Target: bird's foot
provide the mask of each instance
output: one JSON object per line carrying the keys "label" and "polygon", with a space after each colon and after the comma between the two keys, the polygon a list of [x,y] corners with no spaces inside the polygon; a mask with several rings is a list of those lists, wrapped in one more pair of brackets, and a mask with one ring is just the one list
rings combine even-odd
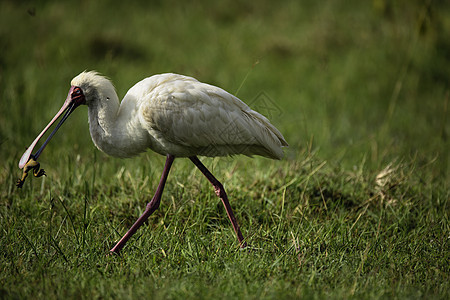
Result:
{"label": "bird's foot", "polygon": [[259,250],[263,250],[261,248],[257,248],[250,245],[246,245],[246,247],[241,247],[240,246],[239,251],[247,253],[255,253],[261,251]]}
{"label": "bird's foot", "polygon": [[116,252],[116,251],[109,250],[107,254],[105,255],[108,257],[118,257],[122,256],[120,254],[120,252]]}
{"label": "bird's foot", "polygon": [[23,170],[22,178],[17,180],[16,185],[19,189],[20,188],[22,187],[24,183],[29,171],[33,170],[33,175],[36,177],[46,176],[44,169],[40,169],[40,163],[39,163],[33,158],[31,158],[24,167]]}

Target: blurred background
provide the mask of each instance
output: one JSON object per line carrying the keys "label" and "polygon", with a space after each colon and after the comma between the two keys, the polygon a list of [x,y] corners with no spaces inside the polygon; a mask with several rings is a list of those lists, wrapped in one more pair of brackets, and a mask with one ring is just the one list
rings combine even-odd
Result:
{"label": "blurred background", "polygon": [[[286,155],[289,160],[295,160],[306,151],[315,151],[320,158],[350,167],[363,161],[370,167],[377,168],[394,160],[413,160],[425,165],[432,164],[431,175],[448,181],[449,129],[448,110],[450,63],[450,5],[448,1],[417,0],[329,1],[144,1],[12,1],[2,0],[0,4],[0,148],[4,158],[15,166],[23,151],[58,110],[66,97],[72,78],[84,70],[96,70],[110,78],[114,82],[120,98],[139,80],[157,73],[172,72],[193,76],[199,80],[222,87],[270,118],[285,136],[290,145]],[[89,136],[86,111],[82,109],[75,113],[46,150],[47,161],[59,156],[92,153],[94,148]]]}

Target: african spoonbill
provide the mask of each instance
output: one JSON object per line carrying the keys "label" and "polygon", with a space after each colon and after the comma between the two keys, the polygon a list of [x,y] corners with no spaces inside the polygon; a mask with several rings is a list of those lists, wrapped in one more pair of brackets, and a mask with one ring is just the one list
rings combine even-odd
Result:
{"label": "african spoonbill", "polygon": [[[253,110],[238,98],[218,87],[199,82],[195,78],[170,73],[151,76],[134,85],[120,102],[114,87],[110,80],[94,71],[84,72],[73,78],[67,98],[59,111],[33,142],[20,159],[19,167],[24,169],[24,177],[18,181],[18,186],[22,184],[28,170],[34,170],[34,176],[41,176],[45,174],[43,170],[39,170],[38,158],[54,134],[73,111],[80,105],[87,105],[88,109],[90,134],[97,148],[110,155],[123,158],[138,155],[149,148],[167,158],[157,190],[143,213],[129,230],[110,251],[117,253],[122,249],[127,241],[159,206],[164,187],[172,164],[176,157],[188,157],[214,187],[216,193],[223,203],[241,247],[245,247],[246,243],[235,218],[226,193],[222,185],[201,162],[196,156],[225,156],[238,154],[263,156],[273,159],[281,159],[283,155],[282,147],[288,145],[281,133],[264,116]],[[38,141],[62,114],[62,119],[35,154],[30,154]]]}

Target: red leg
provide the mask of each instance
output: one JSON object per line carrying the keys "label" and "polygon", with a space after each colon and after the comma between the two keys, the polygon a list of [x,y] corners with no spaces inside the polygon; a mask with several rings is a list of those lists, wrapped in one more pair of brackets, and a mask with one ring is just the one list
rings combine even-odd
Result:
{"label": "red leg", "polygon": [[248,244],[245,242],[236,219],[234,215],[230,204],[227,197],[224,187],[201,162],[196,156],[192,156],[194,157],[189,157],[190,159],[200,170],[211,183],[214,187],[215,191],[217,195],[221,200],[225,208],[234,230],[237,236],[241,248],[245,248]]}
{"label": "red leg", "polygon": [[128,231],[114,247],[109,251],[111,252],[118,253],[124,246],[129,239],[137,230],[149,217],[155,210],[159,208],[161,198],[168,175],[170,169],[175,157],[169,154],[168,153],[166,160],[165,166],[157,189],[151,201],[147,205],[146,209],[143,214],[142,214]]}

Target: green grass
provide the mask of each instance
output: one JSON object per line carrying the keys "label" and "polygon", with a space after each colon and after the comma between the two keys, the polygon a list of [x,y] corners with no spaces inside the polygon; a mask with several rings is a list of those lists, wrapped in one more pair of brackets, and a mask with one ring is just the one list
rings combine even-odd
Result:
{"label": "green grass", "polygon": [[[450,295],[449,160],[450,6],[444,1],[302,1],[223,1],[165,2],[50,1],[24,2],[3,0],[0,4],[0,148],[3,160],[0,176],[0,295],[2,299],[107,298],[127,299],[244,298],[346,298],[448,299]],[[29,178],[20,191],[14,185],[21,172],[17,166],[20,155],[60,107],[67,94],[71,78],[86,69],[98,71],[112,78],[121,97],[136,81],[156,73],[171,72],[187,74],[230,91],[269,117],[290,143],[283,161],[244,157],[201,159],[225,186],[237,218],[252,250],[240,250],[224,209],[209,183],[187,159],[176,159],[168,179],[161,207],[128,243],[119,256],[107,256],[108,251],[136,219],[155,191],[165,159],[151,152],[126,160],[111,158],[96,150],[90,139],[85,108],[77,109],[39,158],[48,175],[44,178]]]}

